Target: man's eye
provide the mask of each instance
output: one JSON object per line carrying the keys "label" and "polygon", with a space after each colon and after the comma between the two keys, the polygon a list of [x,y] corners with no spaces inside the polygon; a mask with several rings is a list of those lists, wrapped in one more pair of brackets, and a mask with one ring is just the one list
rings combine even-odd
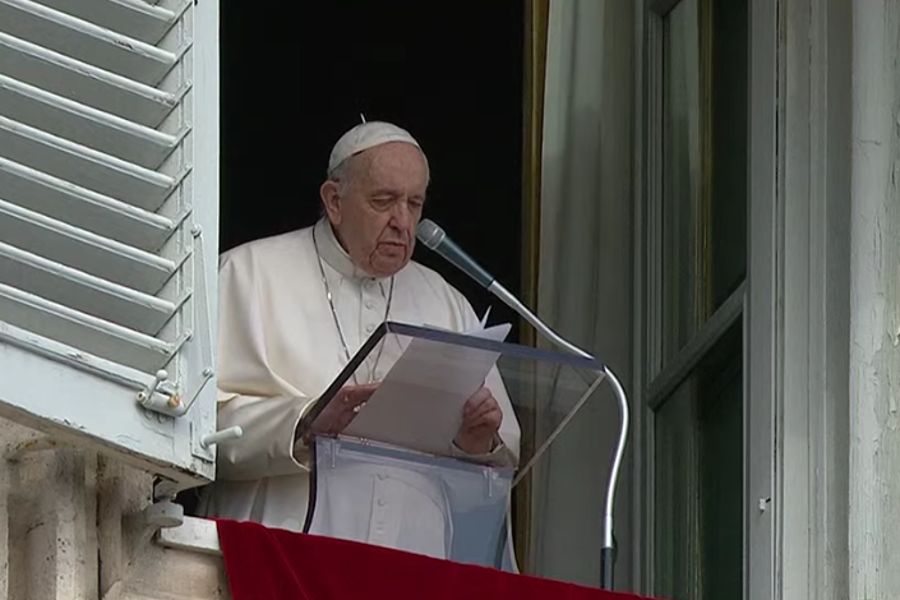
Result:
{"label": "man's eye", "polygon": [[375,207],[380,208],[385,208],[389,207],[392,203],[392,198],[388,197],[372,197],[372,203]]}

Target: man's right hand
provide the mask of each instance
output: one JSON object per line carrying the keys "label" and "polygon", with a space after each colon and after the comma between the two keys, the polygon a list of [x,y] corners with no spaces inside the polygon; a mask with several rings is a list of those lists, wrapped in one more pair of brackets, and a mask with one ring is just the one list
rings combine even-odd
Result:
{"label": "man's right hand", "polygon": [[317,416],[313,421],[304,436],[304,441],[308,443],[311,435],[328,435],[335,436],[341,433],[352,421],[377,388],[377,383],[345,386],[334,396],[328,404]]}

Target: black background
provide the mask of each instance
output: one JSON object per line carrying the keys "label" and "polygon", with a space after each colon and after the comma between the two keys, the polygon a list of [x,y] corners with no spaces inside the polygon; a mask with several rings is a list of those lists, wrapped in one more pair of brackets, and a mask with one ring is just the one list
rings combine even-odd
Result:
{"label": "black background", "polygon": [[[523,5],[517,0],[442,3],[402,1],[282,2],[261,3],[245,1],[221,2],[221,174],[221,251],[250,240],[313,224],[319,213],[318,188],[323,179],[331,147],[343,132],[359,122],[361,112],[370,120],[390,120],[411,131],[429,156],[432,179],[424,215],[436,221],[514,293],[520,291],[521,249],[521,188]],[[512,313],[459,273],[419,244],[414,258],[436,269],[467,296],[480,315],[490,302],[494,307],[491,322],[516,321]]]}

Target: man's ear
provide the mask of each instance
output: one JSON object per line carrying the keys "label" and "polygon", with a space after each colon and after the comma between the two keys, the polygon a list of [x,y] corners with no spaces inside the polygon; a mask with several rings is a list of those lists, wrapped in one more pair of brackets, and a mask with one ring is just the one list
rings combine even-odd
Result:
{"label": "man's ear", "polygon": [[341,199],[339,191],[339,184],[331,180],[327,180],[320,186],[320,195],[326,215],[333,226],[338,226],[341,222]]}

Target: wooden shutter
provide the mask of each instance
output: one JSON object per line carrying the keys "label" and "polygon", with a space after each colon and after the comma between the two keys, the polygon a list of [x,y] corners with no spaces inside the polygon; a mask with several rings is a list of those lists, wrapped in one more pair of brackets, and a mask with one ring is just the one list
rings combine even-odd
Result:
{"label": "wooden shutter", "polygon": [[214,359],[218,184],[218,3],[213,0],[39,0],[0,0],[0,414],[31,426],[102,447],[178,482],[205,481],[214,476],[214,452],[200,442],[215,426]]}

